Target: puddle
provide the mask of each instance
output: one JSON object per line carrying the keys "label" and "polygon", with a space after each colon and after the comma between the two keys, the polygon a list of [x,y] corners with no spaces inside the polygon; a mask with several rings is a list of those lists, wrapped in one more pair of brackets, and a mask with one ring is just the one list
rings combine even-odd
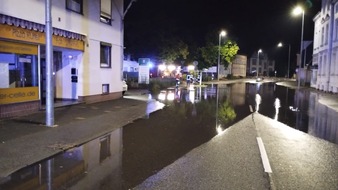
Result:
{"label": "puddle", "polygon": [[153,97],[166,105],[162,110],[154,112],[123,127],[92,141],[42,161],[36,164],[22,169],[5,178],[0,179],[0,189],[23,189],[27,190],[44,189],[129,189],[135,186],[195,148],[206,142],[234,123],[244,118],[250,114],[250,105],[252,110],[287,124],[295,128],[335,143],[337,143],[337,123],[338,113],[317,102],[318,94],[310,92],[301,92],[298,96],[301,100],[296,99],[294,90],[268,83],[260,85],[256,84],[237,83],[229,85],[212,85],[205,87],[193,87],[186,89],[168,89]]}

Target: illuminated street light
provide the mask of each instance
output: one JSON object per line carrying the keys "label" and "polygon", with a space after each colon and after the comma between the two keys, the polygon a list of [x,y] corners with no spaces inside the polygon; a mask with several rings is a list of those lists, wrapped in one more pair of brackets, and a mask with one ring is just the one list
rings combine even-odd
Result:
{"label": "illuminated street light", "polygon": [[295,7],[293,11],[293,15],[297,16],[298,15],[302,14],[302,27],[301,36],[300,53],[300,63],[297,75],[298,81],[298,90],[300,86],[300,73],[302,66],[302,55],[303,45],[303,41],[304,25],[304,9],[302,7],[298,6],[296,7]]}
{"label": "illuminated street light", "polygon": [[221,39],[222,35],[223,37],[226,36],[226,32],[225,31],[221,31],[221,33],[219,35],[219,40],[218,55],[218,63],[217,70],[218,68],[217,74],[217,78],[219,82],[219,72],[220,68],[219,70],[220,64],[220,51]]}
{"label": "illuminated street light", "polygon": [[262,51],[260,48],[257,53],[257,61],[256,74],[257,78],[258,78],[258,74],[259,60],[259,54],[263,52]]}
{"label": "illuminated street light", "polygon": [[[291,46],[289,43],[288,48],[288,66],[287,75],[289,79],[290,77],[289,73],[290,69],[290,56],[291,50]],[[279,47],[283,47],[283,45],[280,41],[280,44],[279,42],[277,46]]]}

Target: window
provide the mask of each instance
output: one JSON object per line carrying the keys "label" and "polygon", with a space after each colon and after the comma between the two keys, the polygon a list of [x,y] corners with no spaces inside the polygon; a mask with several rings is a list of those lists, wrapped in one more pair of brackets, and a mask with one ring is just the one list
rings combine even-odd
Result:
{"label": "window", "polygon": [[106,159],[107,158],[111,156],[110,147],[110,135],[109,135],[107,136],[106,136],[100,139],[100,163]]}
{"label": "window", "polygon": [[12,88],[27,87],[38,86],[37,63],[37,56],[35,55],[14,54],[6,53],[0,53],[0,60],[2,60],[3,59],[7,61],[0,61],[0,70],[1,68],[0,77],[1,77],[0,88]]}
{"label": "window", "polygon": [[111,44],[106,43],[102,42],[101,41],[100,48],[100,67],[103,68],[110,68],[111,66]]}
{"label": "window", "polygon": [[33,87],[38,87],[38,58],[37,54],[38,50],[38,47],[34,45],[17,43],[11,42],[0,41],[0,88],[10,88]]}
{"label": "window", "polygon": [[335,19],[335,40],[338,40],[338,19]]}
{"label": "window", "polygon": [[324,31],[324,27],[322,27],[321,40],[321,46],[325,45],[324,44],[324,35],[325,35]]}
{"label": "window", "polygon": [[327,24],[326,26],[326,30],[325,33],[326,31],[325,36],[325,45],[329,44],[328,43],[328,39],[329,35],[328,37],[329,29],[329,25]]}
{"label": "window", "polygon": [[102,94],[109,94],[109,84],[102,84]]}
{"label": "window", "polygon": [[112,18],[111,15],[112,11],[112,7],[111,0],[101,0],[101,4],[100,2],[101,7],[100,10],[101,10],[100,15],[100,21],[102,22],[110,25],[111,23]]}
{"label": "window", "polygon": [[83,1],[81,0],[66,0],[66,9],[76,12],[80,14],[84,13],[83,12]]}

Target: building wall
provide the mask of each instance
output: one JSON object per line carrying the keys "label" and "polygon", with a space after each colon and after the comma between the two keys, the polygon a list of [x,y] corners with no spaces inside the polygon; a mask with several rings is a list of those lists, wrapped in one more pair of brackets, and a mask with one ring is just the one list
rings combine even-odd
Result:
{"label": "building wall", "polygon": [[236,55],[231,66],[232,70],[232,72],[231,72],[233,76],[240,76],[245,77],[246,75],[247,60],[247,56],[243,55]]}
{"label": "building wall", "polygon": [[[66,0],[62,1],[51,1],[52,5],[52,14],[54,62],[55,82],[55,98],[64,99],[70,99],[82,101],[89,103],[114,99],[118,98],[122,96],[122,74],[123,52],[123,30],[122,26],[123,0],[119,0],[111,1],[112,7],[111,24],[100,22],[100,18],[101,0],[84,0],[82,14],[66,9]],[[12,17],[21,22],[40,25],[40,29],[35,30],[23,27],[15,24],[9,25],[0,21],[1,26],[11,27],[15,30],[25,30],[27,35],[31,31],[39,35],[40,39],[44,38],[45,12],[45,1],[39,0],[28,0],[24,1],[16,0],[1,0],[0,14],[6,16],[0,18]],[[0,35],[0,43],[14,42],[17,43],[16,47],[26,44],[33,44],[38,50],[37,56],[39,71],[44,74],[45,41],[33,41],[31,43],[26,35],[25,39],[20,39],[20,33],[15,39],[3,37],[9,34]],[[101,43],[109,44],[111,47],[111,65],[107,68],[100,67],[100,51]],[[54,43],[54,37],[57,36],[59,40],[64,41],[68,39],[73,39],[72,36],[67,36],[67,32],[81,37],[82,49],[75,49],[71,43],[61,46],[58,43]],[[38,100],[42,101],[43,97],[45,93],[41,89],[43,83],[39,79],[39,84],[36,88],[39,92]],[[6,110],[11,110],[10,106],[19,107],[7,103],[4,105],[0,100],[0,108],[6,108]],[[109,93],[103,93],[103,84],[109,85]],[[76,83],[70,79],[74,76],[77,77]],[[6,61],[0,66],[7,67]],[[0,84],[5,85],[10,82],[6,81]],[[9,53],[2,53],[0,56],[4,56]],[[39,76],[41,80],[40,72],[36,72]],[[20,104],[25,104],[25,102],[20,101]],[[21,114],[21,109],[16,112]],[[16,116],[13,113],[9,116]],[[57,34],[54,32],[62,32]],[[61,33],[66,31],[66,34]]]}
{"label": "building wall", "polygon": [[318,70],[315,70],[314,75],[316,72],[316,77],[311,79],[311,86],[319,90],[330,92],[338,93],[338,57],[337,59],[338,51],[338,3],[334,1],[330,1],[322,0],[322,4],[321,11],[317,14],[313,20],[315,24],[314,35],[314,45],[313,56],[314,58],[313,65],[318,66]]}
{"label": "building wall", "polygon": [[262,53],[259,54],[259,58],[257,61],[258,54],[256,53],[254,53],[251,57],[248,64],[249,64],[248,66],[247,73],[248,73],[255,76],[257,75],[256,71],[258,68],[258,75],[261,76],[270,76],[270,72],[276,71],[275,70],[275,62],[274,60],[270,60],[266,54]]}

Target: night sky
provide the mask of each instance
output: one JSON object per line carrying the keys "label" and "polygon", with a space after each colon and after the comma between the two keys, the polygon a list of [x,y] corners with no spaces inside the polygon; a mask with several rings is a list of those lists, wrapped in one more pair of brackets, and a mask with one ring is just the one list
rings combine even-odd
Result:
{"label": "night sky", "polygon": [[[144,49],[140,50],[143,54],[152,53],[152,46],[156,45],[152,38],[157,39],[159,30],[172,30],[173,34],[182,37],[189,44],[200,46],[204,46],[206,35],[211,31],[220,31],[223,29],[227,31],[227,38],[236,41],[240,49],[238,53],[250,56],[260,48],[269,55],[272,59],[278,59],[282,54],[287,60],[287,48],[279,48],[282,50],[276,50],[277,43],[281,41],[287,44],[291,44],[292,53],[291,57],[296,58],[295,54],[299,52],[301,32],[301,16],[294,17],[291,13],[293,8],[300,3],[306,6],[305,9],[304,40],[312,40],[314,27],[313,18],[320,10],[321,0],[220,0],[137,0],[128,11],[125,20],[125,45],[128,53],[128,48],[132,48],[133,42],[144,43]],[[128,5],[130,0],[125,0],[125,7]],[[217,34],[214,39],[218,40]]]}

